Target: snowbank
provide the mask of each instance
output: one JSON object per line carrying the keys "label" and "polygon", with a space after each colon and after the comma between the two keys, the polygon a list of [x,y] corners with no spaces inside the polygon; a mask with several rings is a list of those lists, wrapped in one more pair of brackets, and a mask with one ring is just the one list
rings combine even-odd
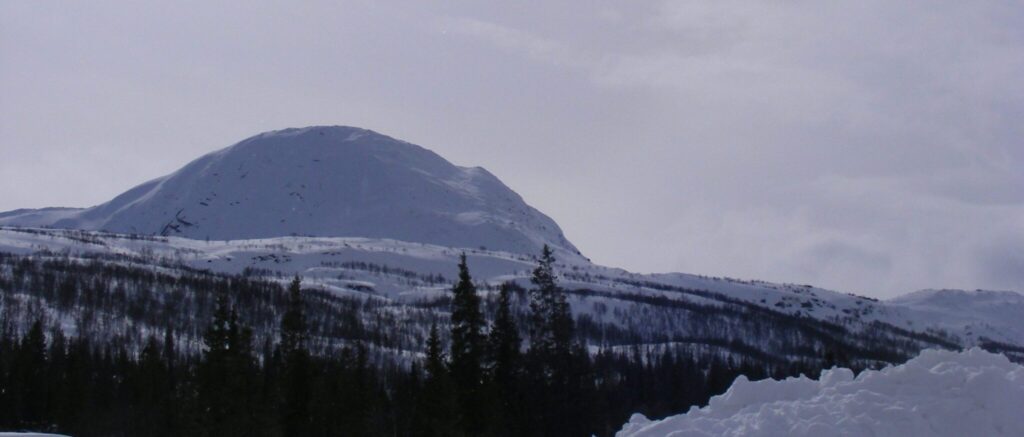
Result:
{"label": "snowbank", "polygon": [[751,382],[741,375],[725,394],[712,398],[709,405],[703,409],[692,408],[688,413],[653,421],[636,413],[617,435],[621,437],[662,436],[820,436],[824,435],[847,436],[873,435],[878,436],[977,436],[1024,435],[1024,367],[1012,363],[1004,356],[974,348],[963,352],[928,350],[903,365],[891,366],[879,371],[865,371],[855,378],[849,369],[839,368],[825,371],[817,382],[806,377]]}

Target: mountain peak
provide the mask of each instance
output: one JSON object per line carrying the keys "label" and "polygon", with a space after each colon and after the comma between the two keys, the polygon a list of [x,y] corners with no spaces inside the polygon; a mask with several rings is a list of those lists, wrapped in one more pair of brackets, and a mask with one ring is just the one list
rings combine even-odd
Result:
{"label": "mountain peak", "polygon": [[284,139],[303,136],[317,136],[329,142],[347,142],[356,141],[365,138],[384,141],[389,141],[411,145],[411,144],[379,133],[372,130],[357,127],[340,125],[318,125],[296,128],[288,128],[263,132],[248,138],[236,144],[241,145],[251,141],[271,139]]}
{"label": "mountain peak", "polygon": [[519,253],[536,253],[544,243],[570,254],[579,254],[552,219],[526,204],[521,197],[482,167],[458,167],[428,149],[369,130],[345,126],[314,126],[265,132],[196,159],[174,173],[146,182],[103,204],[82,210],[33,210],[0,214],[0,225],[45,226],[186,237],[197,239],[233,240],[295,235],[384,238],[457,247],[482,248]]}

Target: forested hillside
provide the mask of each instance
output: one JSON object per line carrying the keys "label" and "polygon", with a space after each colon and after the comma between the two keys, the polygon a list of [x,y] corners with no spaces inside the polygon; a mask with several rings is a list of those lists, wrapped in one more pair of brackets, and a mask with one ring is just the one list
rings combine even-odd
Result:
{"label": "forested hillside", "polygon": [[[901,361],[925,347],[957,347],[941,339],[880,324],[874,330],[853,332],[840,325],[787,314],[708,292],[663,286],[666,292],[699,297],[701,301],[563,287],[551,253],[542,254],[528,283],[487,284],[473,280],[465,257],[447,292],[398,301],[367,293],[346,295],[314,286],[301,287],[295,278],[252,269],[236,275],[215,273],[153,257],[39,252],[30,255],[0,254],[0,324],[3,338],[0,347],[0,427],[53,430],[78,435],[292,435],[297,428],[319,435],[569,435],[610,434],[636,410],[655,418],[706,403],[711,395],[721,393],[738,373],[752,379],[816,373],[837,363],[861,369]],[[368,263],[348,263],[346,268],[400,276],[414,283],[444,283],[446,279]]]}

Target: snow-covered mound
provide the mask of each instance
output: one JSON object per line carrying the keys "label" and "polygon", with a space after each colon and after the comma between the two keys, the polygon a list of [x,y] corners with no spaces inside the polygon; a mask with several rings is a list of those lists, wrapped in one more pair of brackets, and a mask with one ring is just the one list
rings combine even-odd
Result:
{"label": "snow-covered mound", "polygon": [[617,435],[621,437],[662,436],[863,436],[1024,436],[1024,367],[1012,363],[1005,357],[975,348],[964,352],[928,350],[904,364],[875,371],[865,371],[855,378],[849,369],[839,368],[825,371],[817,381],[801,377],[777,381],[770,380],[751,382],[740,376],[725,394],[712,398],[707,407],[657,421],[635,414]]}
{"label": "snow-covered mound", "polygon": [[457,167],[429,150],[367,130],[349,127],[309,127],[264,133],[195,160],[173,174],[144,183],[103,204],[83,210],[65,209],[18,210],[0,214],[0,225],[53,227],[155,235],[171,235],[196,239],[233,240],[297,235],[312,236],[385,238],[453,247],[479,247],[517,253],[537,253],[545,242],[564,253],[579,254],[552,219],[526,204],[521,197],[484,169]]}

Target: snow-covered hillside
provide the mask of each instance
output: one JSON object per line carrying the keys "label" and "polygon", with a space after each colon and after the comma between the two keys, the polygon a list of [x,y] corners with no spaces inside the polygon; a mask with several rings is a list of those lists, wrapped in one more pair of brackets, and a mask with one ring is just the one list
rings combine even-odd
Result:
{"label": "snow-covered hillside", "polygon": [[960,333],[968,344],[975,344],[984,339],[1004,339],[1019,345],[1024,343],[1024,294],[1013,291],[976,290],[972,291],[943,289],[944,290],[923,290],[898,297],[885,302],[897,316],[904,315],[918,321],[919,325],[938,327],[949,332]]}
{"label": "snow-covered hillside", "polygon": [[364,129],[326,126],[283,130],[260,134],[195,160],[173,174],[148,181],[103,204],[85,209],[50,208],[39,210],[18,210],[0,214],[0,225],[43,226],[153,235],[170,235],[199,239],[232,240],[299,235],[314,236],[386,238],[455,247],[478,247],[520,253],[536,253],[545,242],[566,255],[579,254],[554,221],[525,203],[522,198],[482,167],[457,167],[427,149]]}
{"label": "snow-covered hillside", "polygon": [[[145,237],[90,231],[20,228],[0,228],[0,251],[19,254],[48,253],[122,255],[155,263],[181,264],[210,271],[233,274],[253,271],[273,278],[301,274],[306,284],[342,295],[381,298],[398,303],[443,295],[454,277],[458,255],[465,251],[477,282],[494,285],[511,280],[527,285],[534,263],[533,254],[451,247],[387,239],[327,237],[284,237],[243,240],[199,240],[177,237]],[[1004,292],[1002,301],[972,305],[961,303],[943,307],[920,294],[888,302],[802,285],[766,283],[677,273],[642,275],[594,264],[581,257],[563,257],[557,263],[562,286],[571,290],[582,290],[594,296],[574,308],[575,313],[609,319],[616,308],[621,312],[639,300],[661,299],[661,306],[677,303],[720,307],[755,306],[796,318],[810,318],[865,333],[877,329],[875,322],[906,331],[932,334],[956,344],[975,345],[981,337],[1022,347],[1021,319],[1013,316],[1015,308],[1007,303],[1020,302],[1019,293]],[[662,326],[648,319],[646,328],[669,335],[672,323]],[[963,291],[966,301],[989,294]],[[973,335],[981,325],[986,326],[985,336]],[[370,265],[393,269],[393,273],[383,273]],[[665,308],[687,318],[686,312]],[[438,279],[423,282],[412,277]],[[975,320],[979,323],[960,323],[964,320]],[[612,308],[611,313],[596,308]],[[621,326],[625,329],[638,329],[634,326]]]}
{"label": "snow-covered hillside", "polygon": [[1010,362],[1005,357],[975,348],[964,352],[929,350],[904,364],[876,371],[868,370],[855,377],[850,369],[836,368],[823,372],[819,380],[812,380],[805,377],[751,382],[741,375],[724,395],[713,397],[706,408],[694,407],[687,413],[652,422],[640,414],[635,414],[619,433],[618,437],[675,436],[863,436],[1018,436],[1024,429],[1024,367]]}
{"label": "snow-covered hillside", "polygon": [[[618,317],[618,329],[649,331],[645,337],[692,338],[696,316],[681,308],[726,310],[723,320],[742,317],[753,308],[793,320],[814,319],[827,332],[837,326],[869,336],[881,331],[908,344],[951,347],[996,341],[1017,349],[1024,346],[1024,296],[1013,292],[924,292],[885,302],[805,285],[779,284],[677,273],[641,275],[593,264],[579,253],[552,219],[526,204],[521,197],[484,169],[457,167],[429,150],[367,130],[349,127],[309,127],[263,133],[195,160],[178,171],[136,187],[108,202],[88,209],[51,208],[0,213],[0,252],[128,255],[134,259],[159,260],[222,273],[269,272],[269,276],[301,274],[308,283],[340,294],[377,297],[394,302],[444,294],[447,285],[437,280],[411,281],[410,276],[451,279],[458,254],[467,251],[475,278],[491,284],[512,280],[526,284],[533,258],[545,243],[556,249],[562,285],[579,296],[574,312],[602,320]],[[652,306],[663,312],[660,323],[625,322],[628,310],[641,314]],[[718,340],[738,340],[725,331]],[[740,328],[723,322],[724,330]],[[401,274],[381,274],[381,268]]]}

